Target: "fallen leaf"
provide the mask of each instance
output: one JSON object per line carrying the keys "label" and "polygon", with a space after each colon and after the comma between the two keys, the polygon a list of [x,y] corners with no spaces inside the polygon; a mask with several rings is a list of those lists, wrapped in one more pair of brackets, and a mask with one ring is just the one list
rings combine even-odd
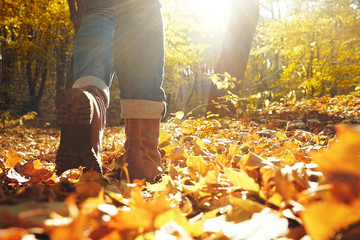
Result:
{"label": "fallen leaf", "polygon": [[21,163],[23,162],[22,157],[23,156],[19,153],[18,153],[11,148],[7,153],[6,155],[7,159],[4,163],[6,166],[10,168],[14,168],[17,163]]}
{"label": "fallen leaf", "polygon": [[262,210],[266,207],[256,202],[249,200],[245,200],[238,198],[231,198],[230,201],[232,208],[227,212],[226,216],[226,220],[230,222],[234,222],[237,223],[245,221],[251,219],[251,218],[255,212],[256,213],[263,211]]}
{"label": "fallen leaf", "polygon": [[187,158],[186,163],[190,170],[192,170],[199,173],[201,176],[205,176],[207,174],[208,168],[208,163],[200,156],[191,156]]}
{"label": "fallen leaf", "polygon": [[87,234],[86,230],[88,227],[89,218],[85,215],[80,214],[80,215],[71,222],[68,226],[64,226],[56,228],[50,233],[50,238],[53,240],[62,240],[66,239],[71,240],[75,240],[82,239],[86,238],[86,234]]}
{"label": "fallen leaf", "polygon": [[242,188],[244,190],[254,191],[258,191],[260,190],[260,186],[256,183],[254,179],[250,177],[243,171],[242,170],[238,171],[229,168],[225,168],[224,170],[225,174],[226,177],[233,182],[234,186]]}
{"label": "fallen leaf", "polygon": [[228,238],[233,240],[237,239],[258,240],[258,239],[265,240],[270,240],[285,236],[288,232],[288,221],[277,213],[268,208],[266,208],[259,213],[255,213],[250,220],[239,223],[229,222],[225,221],[225,216],[216,217],[205,221],[204,226],[204,232],[221,232]]}
{"label": "fallen leaf", "polygon": [[324,201],[311,203],[305,208],[304,212],[300,213],[301,217],[304,222],[304,226],[307,232],[313,239],[320,240],[328,240],[333,238],[336,233],[343,229],[346,229],[350,226],[360,221],[360,199],[358,199],[350,204],[345,204],[341,202],[334,200]]}
{"label": "fallen leaf", "polygon": [[115,216],[113,216],[107,225],[112,228],[119,230],[117,231],[132,230],[138,230],[141,232],[145,230],[149,230],[152,226],[154,217],[153,213],[151,211],[144,208],[137,208],[136,206],[136,208],[120,210]]}
{"label": "fallen leaf", "polygon": [[318,164],[320,169],[326,174],[328,172],[341,172],[348,173],[354,175],[360,176],[360,131],[340,124],[337,128],[337,141],[331,145],[326,151],[322,151],[318,153],[313,153],[314,161]]}
{"label": "fallen leaf", "polygon": [[20,239],[24,239],[24,238],[28,233],[28,231],[26,229],[14,227],[10,227],[5,229],[0,229],[0,240]]}
{"label": "fallen leaf", "polygon": [[[167,211],[159,215],[155,218],[154,225],[155,228],[163,230],[170,227],[172,222],[176,223],[179,227],[180,227],[188,234],[184,234],[185,238],[187,236],[197,237],[203,235],[202,226],[197,223],[190,224],[187,218],[184,216],[179,208],[174,208],[172,209]],[[170,231],[166,231],[166,232],[171,233]]]}

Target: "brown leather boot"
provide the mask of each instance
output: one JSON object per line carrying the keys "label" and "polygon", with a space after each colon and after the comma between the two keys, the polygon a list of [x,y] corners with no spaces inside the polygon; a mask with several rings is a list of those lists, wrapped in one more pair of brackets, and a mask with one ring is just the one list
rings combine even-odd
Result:
{"label": "brown leather boot", "polygon": [[73,88],[65,90],[60,96],[56,104],[56,110],[58,122],[61,128],[61,135],[60,144],[55,161],[57,174],[59,175],[68,169],[77,168],[82,165],[85,171],[92,169],[98,172],[102,173],[101,155],[100,155],[103,132],[105,126],[106,108],[106,99],[101,90],[93,86],[88,86],[80,88]]}
{"label": "brown leather boot", "polygon": [[[161,161],[161,156],[158,147],[160,123],[160,119],[125,119],[125,133],[127,138],[125,144],[125,152],[124,157],[130,180],[139,179],[144,179],[148,181],[154,181],[155,178],[163,172]],[[127,179],[125,171],[121,170],[120,179]]]}

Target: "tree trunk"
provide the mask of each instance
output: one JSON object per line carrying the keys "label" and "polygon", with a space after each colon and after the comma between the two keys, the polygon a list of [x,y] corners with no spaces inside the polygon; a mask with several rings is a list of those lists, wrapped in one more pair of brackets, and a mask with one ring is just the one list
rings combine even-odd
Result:
{"label": "tree trunk", "polygon": [[75,33],[77,33],[82,21],[83,17],[83,5],[82,0],[68,0],[68,2],[70,13],[70,19],[74,25]]}
{"label": "tree trunk", "polygon": [[63,45],[59,47],[59,50],[57,54],[56,73],[56,99],[64,89],[65,85],[65,80],[66,62],[66,55],[64,50],[64,46]]}
{"label": "tree trunk", "polygon": [[46,80],[47,80],[47,76],[48,70],[47,62],[45,59],[45,61],[41,63],[40,69],[41,73],[41,80],[39,89],[37,94],[31,96],[30,108],[31,110],[36,112],[39,115],[41,115],[40,109],[40,105],[42,97],[44,92]]}
{"label": "tree trunk", "polygon": [[3,27],[1,33],[0,33],[3,37],[1,41],[1,52],[2,56],[1,65],[1,70],[0,87],[6,89],[11,83],[13,79],[14,60],[16,57],[15,53],[11,48],[10,49],[6,40],[8,37],[7,30],[6,32],[5,27]]}
{"label": "tree trunk", "polygon": [[[243,80],[244,78],[246,68],[251,47],[251,43],[255,32],[259,14],[259,0],[233,0],[232,5],[232,10],[224,42],[218,63],[216,69],[216,73],[221,73],[228,72],[232,77],[236,77],[237,80]],[[229,103],[229,112],[224,109],[217,109],[212,102],[219,102],[218,98],[225,95],[227,90],[221,90],[217,89],[216,85],[212,85],[210,91],[208,99],[209,104],[207,110],[212,112],[217,113],[221,116],[231,115],[236,113],[235,107]],[[240,87],[238,83],[232,91],[233,93],[238,94]]]}

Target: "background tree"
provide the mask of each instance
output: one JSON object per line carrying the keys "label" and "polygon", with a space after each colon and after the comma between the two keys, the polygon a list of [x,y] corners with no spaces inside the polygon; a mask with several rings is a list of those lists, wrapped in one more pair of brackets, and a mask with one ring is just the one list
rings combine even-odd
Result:
{"label": "background tree", "polygon": [[[51,1],[51,2],[36,0],[15,1],[1,0],[1,41],[2,67],[3,73],[1,77],[1,102],[5,103],[2,108],[2,111],[10,111],[15,114],[23,114],[30,111],[40,112],[40,103],[44,95],[46,86],[49,82],[54,80],[54,73],[58,70],[58,77],[60,73],[59,69],[66,69],[69,51],[69,45],[72,40],[72,29],[70,25],[68,10],[67,6],[64,1],[60,0]],[[59,54],[60,50],[62,55]]]}
{"label": "background tree", "polygon": [[[226,35],[219,60],[216,69],[217,74],[227,72],[233,77],[237,78],[237,83],[235,83],[232,90],[235,94],[239,94],[241,90],[241,83],[244,79],[250,50],[258,19],[259,13],[259,0],[233,0],[232,5],[232,11]],[[210,104],[215,101],[219,101],[218,97],[225,96],[226,90],[218,89],[216,85],[212,85],[209,95],[209,100],[208,111],[215,113],[219,113],[223,116],[227,114],[235,114],[236,110],[231,104],[228,113],[223,108],[217,109],[215,104]]]}
{"label": "background tree", "polygon": [[[271,90],[278,99],[284,98],[290,91],[295,91],[298,98],[303,97],[312,98],[329,94],[333,96],[337,94],[344,94],[354,90],[359,83],[359,30],[359,2],[348,0],[335,1],[331,0],[321,1],[294,1],[293,4],[280,1],[280,5],[276,5],[273,1],[268,1],[266,7],[262,7],[264,11],[260,19],[249,61],[247,75],[243,87],[248,95]],[[272,10],[278,8],[282,14],[274,15]],[[273,3],[273,8],[268,6]]]}
{"label": "background tree", "polygon": [[[226,23],[229,18],[216,9],[210,10],[211,1],[197,0],[163,0],[166,41],[165,87],[170,114],[180,110],[187,112],[198,109],[194,116],[200,116],[206,113],[205,104],[220,96],[235,104],[242,103],[243,110],[248,108],[261,107],[261,99],[280,100],[295,96],[299,98],[315,98],[326,95],[346,94],[359,88],[360,72],[359,64],[360,60],[360,8],[358,0],[311,0],[307,1],[295,0],[260,0],[260,12],[258,24],[252,41],[248,64],[246,64],[251,38],[243,42],[242,37],[251,35],[257,14],[257,1],[244,0],[233,1],[235,7],[231,8],[234,12],[227,28]],[[56,0],[52,1],[36,0],[0,0],[0,119],[4,113],[16,117],[34,110],[42,114],[41,120],[55,123],[54,104],[56,95],[72,82],[71,62],[75,32],[81,22],[82,5],[80,0]],[[118,104],[113,104],[109,111],[109,123],[120,124]],[[217,82],[217,86],[229,88],[222,92],[217,90],[211,79],[214,73],[221,75]],[[119,101],[117,86],[113,86],[112,103]],[[218,0],[220,7],[228,1]],[[240,106],[232,107],[231,111],[239,110]],[[230,73],[224,79],[224,72]],[[219,95],[212,98],[214,92]],[[236,77],[236,81],[229,76]],[[226,40],[222,41],[227,33]]]}

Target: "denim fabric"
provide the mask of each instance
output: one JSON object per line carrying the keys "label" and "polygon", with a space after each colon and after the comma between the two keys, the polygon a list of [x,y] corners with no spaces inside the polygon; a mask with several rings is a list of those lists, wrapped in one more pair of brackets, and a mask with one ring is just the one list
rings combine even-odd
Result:
{"label": "denim fabric", "polygon": [[101,79],[110,87],[114,71],[113,69],[112,52],[112,45],[114,33],[114,22],[105,15],[101,14],[92,14],[90,15],[86,15],[78,32],[75,40],[74,53],[74,72],[75,80],[85,76],[95,76]]}
{"label": "denim fabric", "polygon": [[86,76],[95,76],[102,79],[109,88],[112,82],[114,67],[120,83],[120,95],[121,99],[134,99],[156,101],[165,101],[165,93],[161,86],[163,81],[164,57],[164,36],[161,10],[161,6],[158,0],[84,0],[85,17],[77,35],[75,43],[74,56],[74,65],[75,79]]}

